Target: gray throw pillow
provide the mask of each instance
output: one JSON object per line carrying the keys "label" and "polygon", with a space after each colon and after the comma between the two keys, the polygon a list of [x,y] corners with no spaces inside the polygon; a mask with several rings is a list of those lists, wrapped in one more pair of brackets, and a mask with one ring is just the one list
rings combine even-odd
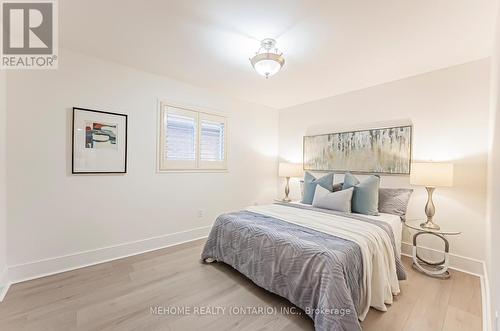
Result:
{"label": "gray throw pillow", "polygon": [[379,202],[378,206],[379,212],[397,215],[401,217],[402,220],[405,220],[408,205],[413,189],[399,188],[379,188]]}
{"label": "gray throw pillow", "polygon": [[379,195],[380,177],[372,175],[360,181],[356,177],[349,173],[346,173],[344,179],[343,188],[344,190],[349,188],[354,187],[354,190],[352,200],[352,212],[377,216],[379,215],[378,205],[379,199]]}
{"label": "gray throw pillow", "polygon": [[[335,183],[337,184],[333,184],[333,190],[331,191],[336,192],[342,190],[343,183]],[[303,201],[304,193],[304,179],[300,180],[301,201]]]}
{"label": "gray throw pillow", "polygon": [[352,212],[351,211],[351,202],[354,189],[355,188],[351,188],[334,192],[331,192],[317,184],[312,205],[314,207],[332,210],[348,213]]}
{"label": "gray throw pillow", "polygon": [[340,191],[343,189],[343,183],[335,183],[337,184],[333,184],[333,190],[331,191],[335,192]]}

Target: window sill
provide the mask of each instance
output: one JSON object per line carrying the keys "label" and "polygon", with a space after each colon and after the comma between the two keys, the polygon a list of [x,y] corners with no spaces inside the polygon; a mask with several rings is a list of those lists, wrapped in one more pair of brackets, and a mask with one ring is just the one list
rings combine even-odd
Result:
{"label": "window sill", "polygon": [[229,169],[168,169],[166,170],[157,170],[157,173],[161,174],[176,173],[229,173]]}

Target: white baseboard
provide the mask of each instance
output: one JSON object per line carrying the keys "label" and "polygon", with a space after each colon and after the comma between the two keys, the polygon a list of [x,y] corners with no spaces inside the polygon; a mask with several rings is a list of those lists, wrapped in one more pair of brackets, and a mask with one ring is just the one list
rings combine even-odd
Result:
{"label": "white baseboard", "polygon": [[[484,261],[479,260],[455,254],[450,253],[449,256],[450,259],[449,264],[450,268],[477,276],[484,276],[484,265],[485,265]],[[443,252],[441,251],[426,247],[419,246],[418,248],[419,256],[430,259],[435,260],[443,259]],[[402,242],[402,255],[412,256],[412,243]]]}
{"label": "white baseboard", "polygon": [[8,269],[6,268],[1,272],[0,277],[0,302],[2,302],[6,295],[9,289],[11,284],[8,278]]}
{"label": "white baseboard", "polygon": [[212,226],[206,226],[184,231],[150,238],[102,248],[56,257],[10,266],[8,266],[8,278],[12,284],[55,274],[80,268],[110,261],[152,251],[207,237]]}
{"label": "white baseboard", "polygon": [[491,314],[490,296],[489,281],[486,264],[487,263],[483,263],[483,276],[480,277],[481,281],[481,291],[483,322],[483,331],[492,331]]}

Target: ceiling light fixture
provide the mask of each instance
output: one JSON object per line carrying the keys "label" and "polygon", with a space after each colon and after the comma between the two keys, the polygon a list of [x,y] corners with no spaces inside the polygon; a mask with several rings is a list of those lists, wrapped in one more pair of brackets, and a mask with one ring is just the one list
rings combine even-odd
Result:
{"label": "ceiling light fixture", "polygon": [[283,56],[276,47],[276,41],[271,38],[267,38],[261,41],[261,46],[254,56],[249,59],[252,65],[257,72],[261,75],[266,77],[266,79],[280,71],[284,64],[285,60]]}

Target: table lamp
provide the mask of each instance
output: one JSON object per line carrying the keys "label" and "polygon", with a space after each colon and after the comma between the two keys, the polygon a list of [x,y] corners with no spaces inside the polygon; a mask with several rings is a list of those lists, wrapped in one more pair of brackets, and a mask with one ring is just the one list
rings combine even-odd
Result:
{"label": "table lamp", "polygon": [[428,199],[425,208],[425,212],[428,220],[420,225],[424,229],[440,230],[440,226],[433,222],[433,217],[435,213],[435,208],[432,197],[436,187],[451,187],[453,184],[453,164],[449,163],[421,162],[423,163],[413,163],[411,168],[410,181],[411,185],[420,185],[425,186],[428,194]]}
{"label": "table lamp", "polygon": [[290,202],[289,194],[290,190],[289,183],[291,177],[302,177],[303,173],[303,168],[302,164],[286,163],[281,162],[280,164],[279,162],[279,176],[282,177],[286,177],[285,197],[281,200],[285,202]]}

